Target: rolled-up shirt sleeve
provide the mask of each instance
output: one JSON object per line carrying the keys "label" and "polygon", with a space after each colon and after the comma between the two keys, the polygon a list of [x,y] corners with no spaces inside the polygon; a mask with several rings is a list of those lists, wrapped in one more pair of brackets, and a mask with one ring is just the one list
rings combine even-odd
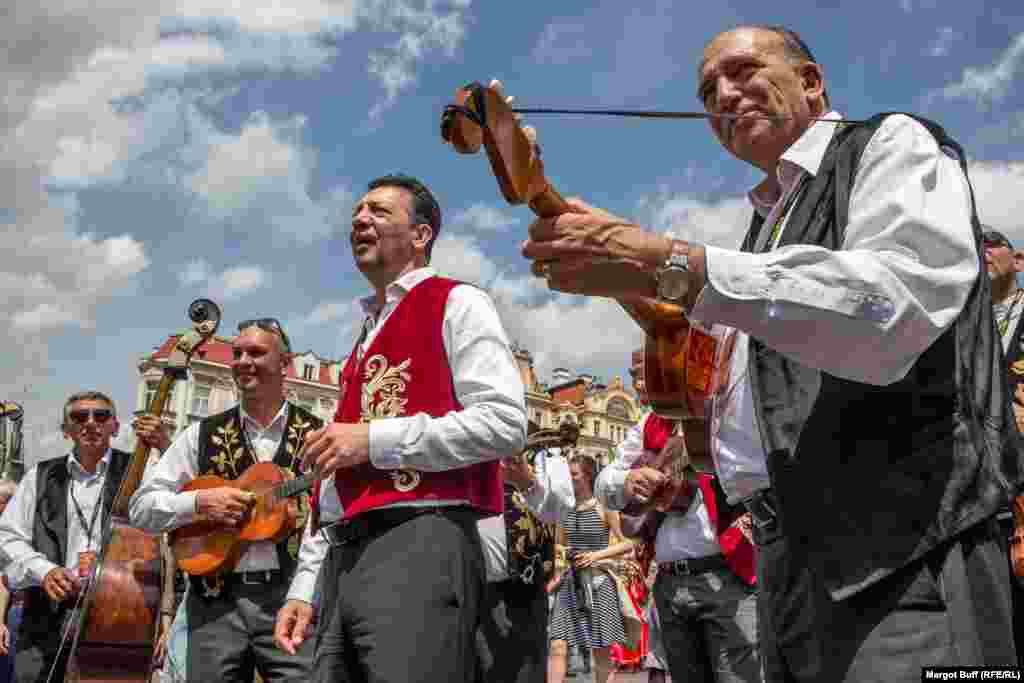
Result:
{"label": "rolled-up shirt sleeve", "polygon": [[595,482],[595,495],[601,503],[611,510],[622,510],[626,504],[624,487],[628,472],[643,454],[643,425],[646,420],[642,420],[627,432],[626,436],[616,449],[616,458],[606,467],[601,470]]}
{"label": "rolled-up shirt sleeve", "polygon": [[882,386],[902,379],[921,353],[954,323],[981,269],[971,223],[972,207],[967,181],[955,157],[941,150],[930,132],[907,116],[893,115],[883,122],[864,150],[851,193],[848,223],[842,248],[836,251],[810,245],[789,245],[759,255],[707,247],[708,282],[691,315],[698,321],[731,325],[801,363],[839,377]]}
{"label": "rolled-up shirt sleeve", "polygon": [[526,434],[525,394],[521,376],[496,310],[487,294],[474,286],[460,285],[452,289],[446,306],[443,327],[443,340],[452,374],[456,397],[464,409],[434,418],[424,413],[411,416],[377,420],[370,423],[370,462],[379,469],[406,468],[423,471],[443,471],[510,456],[524,450]]}
{"label": "rolled-up shirt sleeve", "polygon": [[147,467],[140,486],[130,501],[129,514],[132,525],[151,533],[162,533],[190,523],[195,519],[197,492],[178,493],[181,487],[195,478],[198,473],[198,445],[199,423],[187,427],[175,440],[159,460]]}

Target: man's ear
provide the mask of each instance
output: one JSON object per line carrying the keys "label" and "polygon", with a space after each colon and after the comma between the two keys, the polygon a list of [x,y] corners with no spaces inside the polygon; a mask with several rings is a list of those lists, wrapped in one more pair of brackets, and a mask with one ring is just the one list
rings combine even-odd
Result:
{"label": "man's ear", "polygon": [[413,242],[415,246],[426,254],[426,249],[434,235],[434,232],[432,228],[429,224],[422,223],[415,226],[414,225],[415,235]]}
{"label": "man's ear", "polygon": [[822,100],[822,105],[824,105],[823,99],[825,90],[825,81],[823,71],[819,64],[812,62],[806,62],[799,67],[802,87],[808,100]]}

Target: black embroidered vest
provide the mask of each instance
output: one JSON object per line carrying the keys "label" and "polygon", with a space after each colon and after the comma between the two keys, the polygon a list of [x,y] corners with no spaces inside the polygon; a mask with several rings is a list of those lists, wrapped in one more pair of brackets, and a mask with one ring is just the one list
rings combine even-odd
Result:
{"label": "black embroidered vest", "polygon": [[[200,423],[198,439],[198,475],[210,474],[232,480],[242,475],[246,469],[258,461],[243,430],[239,405],[226,411],[206,418]],[[323,421],[305,409],[289,401],[285,432],[272,461],[280,467],[290,470],[297,476],[302,476],[301,460],[297,457],[306,434],[323,426]],[[290,575],[295,567],[304,519],[309,510],[306,496],[302,496],[300,504],[300,522],[295,532],[276,545],[280,568],[285,575]]]}
{"label": "black embroidered vest", "polygon": [[[510,484],[504,483],[505,504],[504,515],[506,534],[508,566],[508,574],[510,578],[517,577],[525,583],[545,583],[553,575],[556,528],[555,524],[545,524],[530,511],[523,496]],[[537,454],[529,453],[531,466],[535,457],[546,457],[543,453]]]}
{"label": "black embroidered vest", "polygon": [[[33,525],[33,548],[44,555],[49,561],[59,566],[65,566],[68,536],[68,497],[71,478],[67,456],[43,461],[37,467],[36,509]],[[18,634],[18,647],[28,647],[33,644],[51,642],[55,633],[59,635],[66,607],[52,603],[41,587],[33,587],[26,590],[23,616]],[[112,504],[132,455],[112,448],[104,483],[102,498],[102,515],[97,521],[101,530],[106,528]]]}
{"label": "black embroidered vest", "polygon": [[[904,379],[883,387],[835,377],[802,365],[752,339],[749,370],[759,426],[786,536],[819,566],[826,585],[835,599],[842,599],[879,580],[971,526],[993,516],[1024,481],[999,340],[993,319],[989,283],[981,256],[980,225],[972,205],[972,223],[981,271],[956,322],[922,353]],[[849,200],[861,154],[887,114],[879,114],[863,124],[844,127],[835,134],[816,176],[804,180],[801,195],[792,209],[779,245],[814,244],[833,250],[841,250],[848,220]],[[959,146],[936,123],[913,117],[928,129],[942,147],[955,153],[966,177],[966,162]],[[743,250],[752,251],[764,222],[756,213]],[[869,308],[880,303],[866,298],[862,305]]]}

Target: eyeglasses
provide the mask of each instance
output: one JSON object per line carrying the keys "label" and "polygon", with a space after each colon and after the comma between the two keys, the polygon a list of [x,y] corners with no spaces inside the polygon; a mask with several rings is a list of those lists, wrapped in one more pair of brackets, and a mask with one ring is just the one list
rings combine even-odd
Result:
{"label": "eyeglasses", "polygon": [[254,326],[266,331],[278,334],[284,343],[285,349],[290,352],[291,348],[290,341],[287,335],[284,331],[279,321],[275,318],[266,317],[268,318],[260,318],[241,321],[238,326],[238,331],[241,332],[246,329]]}
{"label": "eyeglasses", "polygon": [[98,424],[104,424],[114,415],[111,409],[82,409],[80,410],[74,410],[69,413],[70,420],[76,424],[83,425],[88,421],[90,416]]}

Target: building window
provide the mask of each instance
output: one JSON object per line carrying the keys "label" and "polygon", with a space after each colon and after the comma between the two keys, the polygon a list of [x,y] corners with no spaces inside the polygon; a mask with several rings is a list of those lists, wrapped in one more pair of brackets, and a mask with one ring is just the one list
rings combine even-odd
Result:
{"label": "building window", "polygon": [[598,420],[594,420],[593,425],[593,431],[594,435],[599,437],[601,432],[600,427],[601,426],[599,421]]}
{"label": "building window", "polygon": [[606,411],[608,415],[625,420],[630,420],[630,409],[629,405],[624,399],[616,397],[609,400],[607,404]]}
{"label": "building window", "polygon": [[201,418],[209,415],[209,403],[211,391],[210,386],[196,385],[193,388],[190,410],[189,413],[191,417],[196,417]]}
{"label": "building window", "polygon": [[314,381],[314,377],[315,367],[313,364],[305,364],[303,368],[303,379],[309,381]]}
{"label": "building window", "polygon": [[[160,382],[158,381],[149,381],[146,386],[145,407],[145,411],[148,412],[153,402],[156,397]],[[171,388],[170,392],[164,406],[164,412],[174,412],[174,395],[177,384],[173,384]]]}

